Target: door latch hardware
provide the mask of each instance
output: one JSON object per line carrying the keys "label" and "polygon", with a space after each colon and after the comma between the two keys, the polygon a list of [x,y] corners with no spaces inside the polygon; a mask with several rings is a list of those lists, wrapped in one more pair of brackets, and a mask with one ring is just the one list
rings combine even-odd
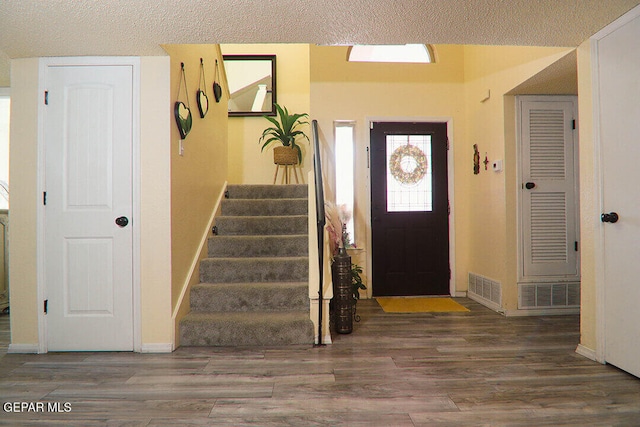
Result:
{"label": "door latch hardware", "polygon": [[127,226],[129,222],[128,218],[124,216],[116,218],[115,222],[119,227],[123,228]]}

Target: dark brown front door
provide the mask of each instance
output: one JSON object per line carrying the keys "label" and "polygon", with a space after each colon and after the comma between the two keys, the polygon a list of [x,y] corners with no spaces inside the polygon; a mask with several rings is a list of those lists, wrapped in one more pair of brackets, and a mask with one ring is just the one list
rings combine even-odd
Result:
{"label": "dark brown front door", "polygon": [[377,296],[448,295],[450,278],[449,259],[447,143],[447,123],[402,123],[374,122],[370,131],[371,141],[372,258],[372,293]]}

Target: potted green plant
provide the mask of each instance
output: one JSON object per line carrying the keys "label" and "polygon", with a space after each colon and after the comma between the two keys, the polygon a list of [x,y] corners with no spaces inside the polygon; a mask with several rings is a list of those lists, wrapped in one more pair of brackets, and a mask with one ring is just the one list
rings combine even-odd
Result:
{"label": "potted green plant", "polygon": [[298,127],[309,123],[303,119],[308,118],[308,113],[289,113],[286,107],[275,104],[277,113],[277,117],[263,116],[274,125],[264,130],[259,140],[262,145],[261,152],[272,143],[281,143],[283,146],[274,147],[274,163],[280,165],[293,165],[302,161],[302,152],[300,147],[296,142],[296,138],[302,138],[309,141],[308,136]]}
{"label": "potted green plant", "polygon": [[360,316],[356,312],[356,306],[357,302],[360,298],[359,290],[366,290],[367,288],[363,281],[361,275],[363,271],[362,267],[356,264],[352,263],[351,266],[351,280],[353,296],[354,301],[353,306],[353,317],[355,321],[360,321]]}

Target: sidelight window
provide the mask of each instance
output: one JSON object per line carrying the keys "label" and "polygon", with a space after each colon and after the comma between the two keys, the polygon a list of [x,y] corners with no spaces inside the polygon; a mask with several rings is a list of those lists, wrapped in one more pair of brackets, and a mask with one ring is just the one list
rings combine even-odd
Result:
{"label": "sidelight window", "polygon": [[335,137],[335,169],[336,191],[336,204],[340,212],[343,222],[346,223],[346,230],[352,243],[355,243],[353,212],[354,212],[354,150],[355,122],[347,121],[338,121],[334,123]]}

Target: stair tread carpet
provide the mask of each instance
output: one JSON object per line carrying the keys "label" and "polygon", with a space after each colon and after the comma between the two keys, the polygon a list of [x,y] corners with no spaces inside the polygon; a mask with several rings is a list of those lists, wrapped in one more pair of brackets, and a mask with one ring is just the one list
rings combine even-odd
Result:
{"label": "stair tread carpet", "polygon": [[228,185],[227,190],[229,195],[229,199],[263,199],[286,198],[307,198],[308,196],[307,184],[298,184],[294,185]]}
{"label": "stair tread carpet", "polygon": [[207,258],[202,260],[200,264],[200,281],[213,283],[232,282],[262,282],[285,281],[295,281],[308,280],[308,257],[253,257],[249,258]]}
{"label": "stair tread carpet", "polygon": [[180,320],[180,344],[186,346],[257,346],[313,344],[314,328],[309,315],[310,306],[308,292],[309,269],[308,248],[308,187],[302,185],[228,185],[226,198],[221,203],[221,215],[216,218],[217,234],[209,239],[207,258],[200,261],[200,283],[191,287],[189,297],[191,312]]}
{"label": "stair tread carpet", "polygon": [[297,311],[295,312],[276,312],[272,313],[262,312],[247,313],[243,312],[217,312],[209,313],[191,312],[181,320],[185,327],[181,331],[181,341],[183,345],[196,346],[254,346],[277,345],[309,344],[313,342],[313,330],[308,312]]}
{"label": "stair tread carpet", "polygon": [[222,216],[216,219],[216,224],[219,235],[266,235],[301,234],[308,233],[308,219],[307,215],[269,216]]}
{"label": "stair tread carpet", "polygon": [[241,283],[202,283],[195,285],[191,288],[192,301],[191,308],[193,312],[250,311],[265,311],[269,312],[280,311],[308,311],[309,307],[308,288],[308,283],[304,282],[245,282]]}
{"label": "stair tread carpet", "polygon": [[208,257],[266,257],[308,255],[308,237],[305,233],[299,235],[269,235],[265,236],[245,235],[227,235],[211,237],[208,242]]}
{"label": "stair tread carpet", "polygon": [[221,210],[223,216],[272,216],[295,215],[306,215],[308,208],[308,200],[300,198],[289,198],[287,199],[227,199],[222,203]]}

